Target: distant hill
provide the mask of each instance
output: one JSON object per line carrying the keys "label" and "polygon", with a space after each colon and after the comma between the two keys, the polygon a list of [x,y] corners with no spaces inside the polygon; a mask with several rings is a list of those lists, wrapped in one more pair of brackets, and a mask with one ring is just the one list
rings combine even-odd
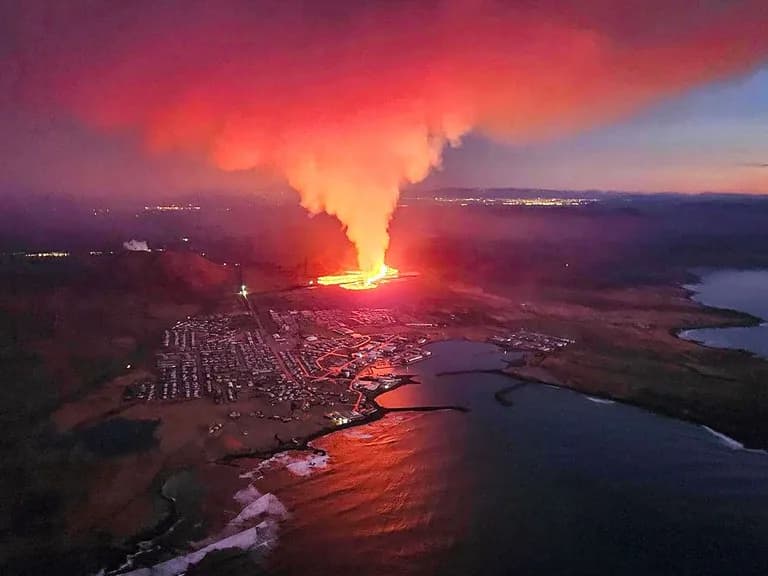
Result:
{"label": "distant hill", "polygon": [[221,289],[227,282],[235,284],[236,280],[232,271],[195,253],[167,251],[159,252],[125,251],[113,257],[102,267],[96,273],[103,281],[113,286],[145,292],[160,292],[196,295],[205,295]]}

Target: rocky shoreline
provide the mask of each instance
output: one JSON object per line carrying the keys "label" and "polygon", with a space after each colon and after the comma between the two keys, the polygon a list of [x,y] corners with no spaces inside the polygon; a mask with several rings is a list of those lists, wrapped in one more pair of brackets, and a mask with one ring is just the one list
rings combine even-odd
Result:
{"label": "rocky shoreline", "polygon": [[[282,453],[293,451],[305,451],[317,455],[325,456],[327,452],[311,445],[311,442],[327,435],[367,424],[380,419],[389,413],[404,412],[425,412],[449,410],[468,413],[468,407],[451,405],[443,406],[414,406],[391,408],[381,406],[376,400],[378,396],[406,385],[419,383],[409,376],[405,376],[395,385],[383,391],[361,391],[376,409],[369,414],[345,424],[325,426],[312,433],[299,438],[294,438],[289,441],[280,441],[276,446],[265,449],[243,451],[228,453],[211,463],[236,467],[236,462],[240,460],[255,459],[265,461]],[[140,552],[142,547],[163,536],[176,525],[180,518],[174,499],[164,494],[161,485],[158,493],[169,505],[169,511],[159,523],[140,532],[129,539],[124,546],[106,551],[113,560],[109,563],[106,574],[118,574],[127,559]]]}

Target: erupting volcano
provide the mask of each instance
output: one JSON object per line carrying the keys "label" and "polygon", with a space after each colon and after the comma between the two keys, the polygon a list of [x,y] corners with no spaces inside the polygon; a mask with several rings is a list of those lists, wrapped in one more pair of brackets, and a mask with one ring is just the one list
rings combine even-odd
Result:
{"label": "erupting volcano", "polygon": [[768,37],[765,33],[765,0],[695,2],[688,10],[674,9],[661,0],[624,1],[620,12],[605,0],[545,3],[501,0],[433,0],[421,2],[311,2],[303,0],[233,0],[222,2],[191,2],[181,11],[170,2],[132,7],[92,9],[90,2],[21,2],[10,50],[0,48],[0,77],[1,92],[37,108],[107,130],[143,137],[150,150],[205,157],[219,169],[257,175],[253,189],[272,179],[295,190],[309,213],[334,215],[357,252],[357,272],[319,279],[350,288],[370,288],[395,273],[384,264],[389,241],[389,227],[402,187],[420,183],[441,166],[443,151],[471,133],[504,140],[512,147],[564,135],[609,122],[707,82],[743,75],[763,65],[768,51]]}
{"label": "erupting volcano", "polygon": [[378,269],[369,273],[360,270],[352,271],[347,271],[342,274],[336,275],[321,276],[317,280],[318,285],[337,285],[343,288],[351,290],[364,290],[376,288],[380,283],[395,279],[399,277],[399,271],[382,263]]}

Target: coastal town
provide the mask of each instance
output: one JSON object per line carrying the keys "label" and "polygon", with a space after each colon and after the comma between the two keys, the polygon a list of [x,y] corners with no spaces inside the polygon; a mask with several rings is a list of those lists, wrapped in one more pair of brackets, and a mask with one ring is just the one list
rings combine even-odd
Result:
{"label": "coastal town", "polygon": [[[208,436],[218,437],[224,428],[241,437],[254,433],[253,425],[259,419],[271,420],[290,437],[309,420],[325,419],[329,426],[343,426],[373,415],[377,412],[374,396],[409,381],[408,367],[429,357],[428,344],[451,333],[449,325],[430,317],[425,318],[390,308],[301,308],[256,306],[243,285],[235,300],[215,313],[187,317],[166,328],[162,333],[153,360],[153,370],[124,387],[123,401],[144,403],[164,411],[164,406],[176,406],[179,410],[186,401],[196,404],[195,412],[206,427]],[[486,341],[506,350],[514,350],[532,359],[555,352],[573,344],[573,340],[518,328],[489,336]]]}
{"label": "coastal town", "polygon": [[494,336],[488,339],[490,342],[504,349],[516,350],[517,351],[539,353],[550,353],[564,348],[575,343],[575,340],[536,332],[529,331],[521,329],[504,336]]}
{"label": "coastal town", "polygon": [[[430,341],[425,335],[403,326],[400,318],[390,309],[256,311],[246,300],[245,309],[185,319],[164,330],[160,348],[155,355],[155,378],[145,378],[126,387],[123,400],[172,403],[191,401],[230,405],[229,419],[240,419],[249,399],[259,399],[270,409],[253,411],[251,417],[280,419],[284,422],[302,419],[302,414],[320,408],[333,424],[342,425],[371,414],[376,409],[370,400],[371,394],[391,388],[402,380],[402,368],[428,357],[431,353],[423,348]],[[220,422],[211,422],[208,433],[216,434],[224,425]]]}

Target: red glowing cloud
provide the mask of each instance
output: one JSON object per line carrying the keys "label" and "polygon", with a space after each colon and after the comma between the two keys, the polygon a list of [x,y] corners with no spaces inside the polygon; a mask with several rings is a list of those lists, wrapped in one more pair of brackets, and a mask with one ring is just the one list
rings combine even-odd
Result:
{"label": "red glowing cloud", "polygon": [[106,129],[139,130],[152,150],[183,149],[201,154],[224,170],[261,169],[279,174],[300,193],[302,204],[313,213],[324,211],[337,216],[357,249],[362,271],[380,270],[388,243],[388,224],[402,184],[421,180],[440,163],[443,148],[472,129],[515,141],[540,138],[607,121],[700,83],[744,73],[765,61],[768,51],[768,10],[764,1],[700,2],[681,9],[666,1],[559,1],[536,8],[535,3],[470,0],[414,2],[283,2],[155,3],[49,6],[25,2],[13,17],[19,26],[5,62],[18,78],[17,87],[26,102],[62,107],[84,121]]}

